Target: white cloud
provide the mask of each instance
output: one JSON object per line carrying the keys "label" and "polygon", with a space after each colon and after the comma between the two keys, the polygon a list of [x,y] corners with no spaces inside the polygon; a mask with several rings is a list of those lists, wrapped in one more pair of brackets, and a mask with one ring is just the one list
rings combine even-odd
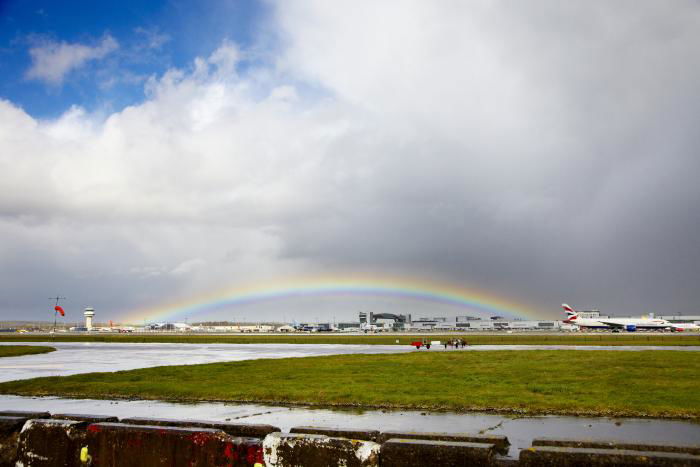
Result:
{"label": "white cloud", "polygon": [[[113,283],[130,284],[130,307],[156,296],[170,296],[172,286],[187,279],[173,294],[182,295],[235,281],[246,281],[283,272],[297,260],[276,260],[280,242],[273,228],[277,217],[307,209],[308,198],[300,188],[309,182],[310,155],[306,150],[323,138],[323,115],[297,116],[279,97],[269,100],[266,83],[236,75],[237,48],[227,41],[209,57],[200,59],[191,71],[173,69],[148,83],[148,100],[103,118],[75,106],[55,120],[37,121],[7,101],[0,101],[0,169],[8,174],[8,182],[0,185],[0,238],[6,239],[7,253],[34,250],[38,256],[56,257],[56,269],[69,271],[66,276],[104,278],[105,270]],[[294,96],[293,87],[288,87],[281,95]],[[288,147],[293,139],[297,148]],[[0,261],[10,262],[0,254]],[[125,305],[108,304],[123,309]]]}
{"label": "white cloud", "polygon": [[103,38],[99,44],[92,46],[76,43],[48,41],[33,47],[29,51],[33,63],[26,74],[26,78],[43,81],[52,85],[60,85],[68,73],[85,65],[88,61],[101,59],[119,47],[117,42],[112,36],[108,35]]}

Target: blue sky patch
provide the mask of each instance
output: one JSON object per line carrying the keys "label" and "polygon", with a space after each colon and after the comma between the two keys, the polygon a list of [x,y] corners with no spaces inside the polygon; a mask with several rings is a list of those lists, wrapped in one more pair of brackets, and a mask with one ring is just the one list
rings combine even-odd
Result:
{"label": "blue sky patch", "polygon": [[4,78],[0,81],[0,98],[9,100],[36,118],[51,118],[59,115],[75,104],[94,111],[112,112],[144,99],[144,84],[149,76],[161,74],[170,67],[188,67],[195,56],[207,56],[227,38],[246,50],[256,38],[258,24],[266,5],[251,0],[235,1],[194,0],[97,2],[82,0],[58,2],[43,0],[0,0],[0,72]]}

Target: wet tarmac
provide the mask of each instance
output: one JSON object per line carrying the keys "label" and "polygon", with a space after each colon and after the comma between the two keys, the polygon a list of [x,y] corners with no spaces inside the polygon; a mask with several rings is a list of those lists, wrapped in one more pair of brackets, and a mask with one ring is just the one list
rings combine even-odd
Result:
{"label": "wet tarmac", "polygon": [[[296,344],[193,344],[171,343],[110,343],[90,342],[76,343],[57,342],[31,343],[0,343],[0,345],[50,345],[58,350],[52,353],[0,358],[0,382],[46,376],[62,376],[92,372],[116,371],[170,365],[196,364],[257,359],[319,356],[345,354],[367,354],[417,352],[414,348],[409,346],[385,345]],[[460,350],[444,349],[441,345],[421,352],[458,351],[540,350],[580,350],[647,351],[659,350],[700,351],[700,346],[672,347],[650,346],[576,346],[554,345],[475,345]]]}
{"label": "wet tarmac", "polygon": [[46,376],[64,376],[83,373],[127,370],[169,365],[197,364],[258,359],[320,356],[325,355],[395,353],[411,351],[410,347],[385,345],[285,344],[230,344],[130,343],[96,343],[92,342],[80,343],[48,342],[44,343],[11,343],[31,345],[50,345],[58,350],[50,353],[15,357],[7,357],[0,359],[0,382]]}
{"label": "wet tarmac", "polygon": [[412,411],[381,411],[377,410],[357,411],[336,410],[242,404],[210,403],[187,404],[150,401],[121,401],[64,399],[52,397],[38,398],[11,396],[1,396],[0,401],[0,410],[44,410],[54,413],[74,413],[108,415],[123,417],[146,417],[207,420],[271,424],[286,431],[295,426],[310,425],[315,426],[390,430],[486,433],[507,436],[511,443],[509,457],[517,457],[519,450],[530,446],[533,438],[542,436],[647,442],[672,442],[678,444],[695,444],[700,442],[700,423],[673,420],[588,418],[554,416],[520,417],[478,413],[461,414]]}

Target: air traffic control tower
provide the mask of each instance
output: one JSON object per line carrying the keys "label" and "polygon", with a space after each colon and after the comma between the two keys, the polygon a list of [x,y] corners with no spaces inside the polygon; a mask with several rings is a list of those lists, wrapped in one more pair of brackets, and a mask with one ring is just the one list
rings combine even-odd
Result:
{"label": "air traffic control tower", "polygon": [[92,325],[92,321],[95,314],[94,308],[90,307],[86,307],[84,311],[85,321],[85,326],[87,330],[87,331],[91,331],[93,327]]}

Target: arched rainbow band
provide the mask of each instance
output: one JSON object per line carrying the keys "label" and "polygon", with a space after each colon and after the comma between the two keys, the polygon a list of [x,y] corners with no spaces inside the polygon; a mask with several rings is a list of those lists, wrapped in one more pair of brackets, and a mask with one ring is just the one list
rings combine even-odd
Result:
{"label": "arched rainbow band", "polygon": [[449,284],[430,281],[394,277],[358,276],[332,277],[310,278],[280,281],[245,287],[236,287],[201,296],[188,300],[136,310],[128,315],[127,322],[176,320],[180,318],[193,316],[225,307],[235,307],[273,301],[281,301],[301,297],[339,297],[348,296],[383,297],[405,300],[426,302],[457,307],[467,311],[504,315],[510,317],[536,319],[543,314],[509,300],[494,296],[486,292],[473,290]]}

